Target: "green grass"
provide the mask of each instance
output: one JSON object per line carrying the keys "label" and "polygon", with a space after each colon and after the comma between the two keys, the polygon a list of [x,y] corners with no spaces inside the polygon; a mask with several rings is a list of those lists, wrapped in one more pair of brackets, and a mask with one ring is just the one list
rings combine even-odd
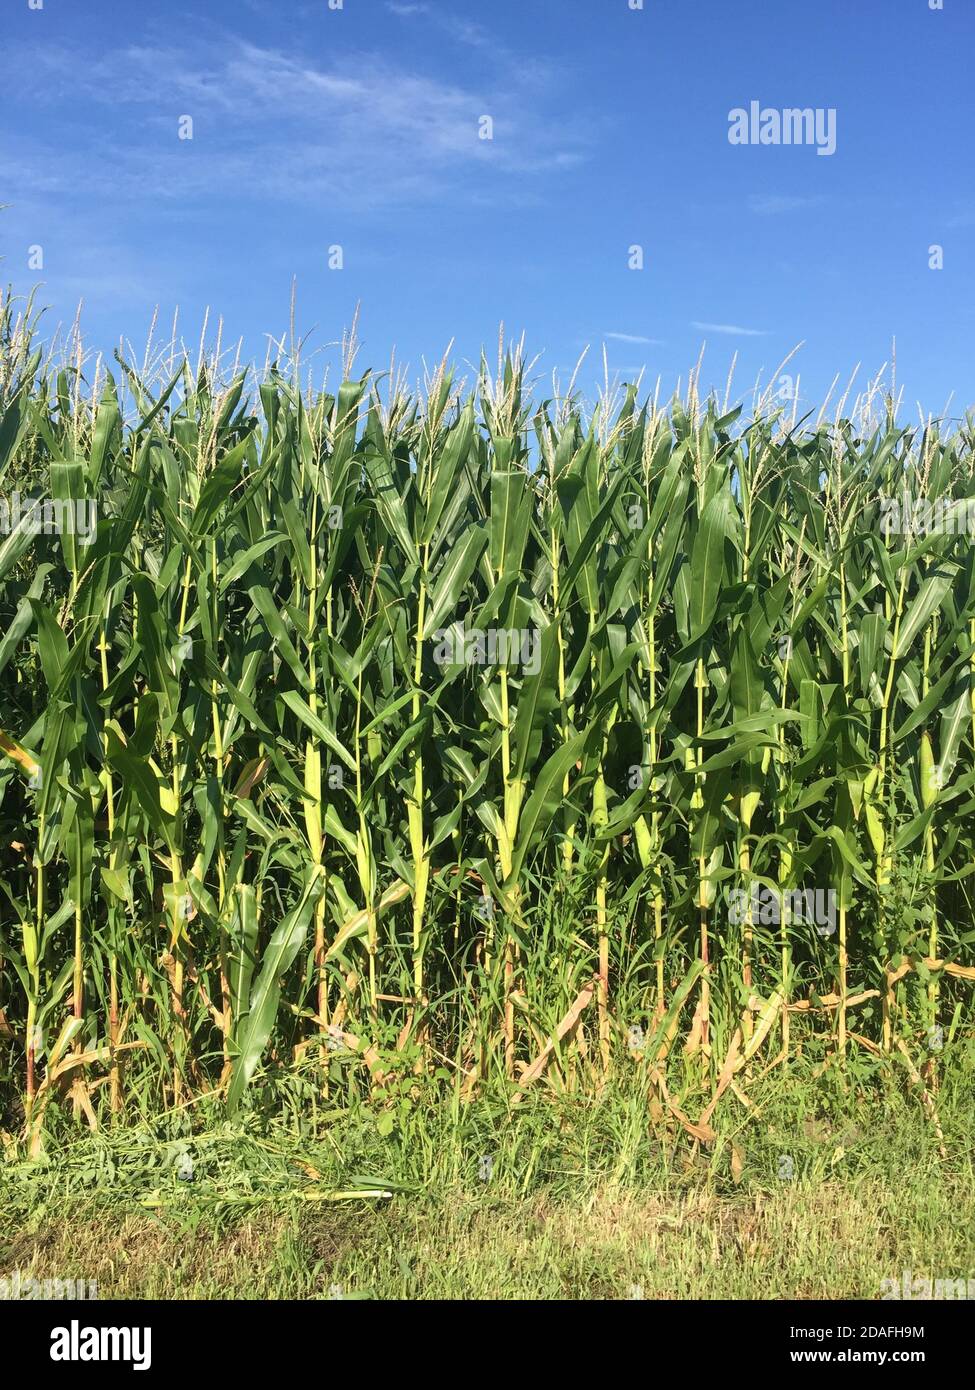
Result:
{"label": "green grass", "polygon": [[[878,1298],[882,1280],[911,1269],[916,1277],[975,1277],[974,1102],[963,1076],[948,1076],[938,1100],[948,1158],[942,1159],[924,1111],[912,1096],[879,1084],[850,1090],[828,1080],[813,1091],[808,1077],[769,1079],[751,1095],[759,1114],[728,1110],[709,1152],[650,1122],[640,1093],[611,1088],[600,1100],[548,1101],[512,1111],[496,1096],[459,1107],[432,1095],[400,1109],[390,1130],[386,1111],[360,1106],[338,1112],[283,1111],[230,1124],[205,1102],[107,1134],[66,1142],[45,1162],[12,1159],[0,1169],[0,1275],[97,1279],[101,1298],[372,1298],[379,1299]],[[326,1200],[335,1191],[380,1183],[392,1197]],[[490,1182],[480,1180],[480,1159],[494,1158]],[[192,1156],[192,1180],[177,1176],[185,1154]]]}

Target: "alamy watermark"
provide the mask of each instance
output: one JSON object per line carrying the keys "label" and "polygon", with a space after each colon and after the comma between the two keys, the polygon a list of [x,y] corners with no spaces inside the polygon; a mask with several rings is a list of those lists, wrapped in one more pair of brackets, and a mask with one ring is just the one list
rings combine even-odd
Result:
{"label": "alamy watermark", "polygon": [[537,674],[540,668],[540,634],[537,628],[440,629],[434,631],[433,659],[438,665],[521,666],[529,674]]}
{"label": "alamy watermark", "polygon": [[930,1301],[935,1300],[975,1300],[975,1278],[937,1278],[933,1280],[929,1277],[915,1276],[910,1269],[904,1270],[900,1278],[886,1278],[881,1281],[881,1297],[884,1301],[897,1299]]}
{"label": "alamy watermark", "polygon": [[736,888],[729,890],[728,899],[729,920],[732,925],[741,925],[747,921],[762,925],[779,925],[784,915],[787,922],[814,924],[819,935],[826,936],[834,933],[837,919],[835,890],[811,888],[776,891],[757,883],[752,885],[751,890]]}
{"label": "alamy watermark", "polygon": [[78,1319],[74,1319],[66,1326],[55,1327],[51,1332],[50,1360],[54,1361],[83,1362],[131,1362],[133,1371],[142,1371],[151,1368],[151,1327],[82,1326]]}
{"label": "alamy watermark", "polygon": [[98,1299],[98,1280],[67,1278],[38,1278],[15,1271],[0,1277],[0,1301],[37,1300],[41,1301],[80,1300]]}
{"label": "alamy watermark", "polygon": [[975,498],[913,497],[905,490],[900,497],[881,496],[879,523],[881,533],[885,538],[894,535],[958,535],[975,536]]}
{"label": "alamy watermark", "polygon": [[0,534],[8,534],[19,531],[34,535],[44,534],[77,535],[87,546],[95,536],[97,523],[97,503],[92,499],[61,499],[26,497],[15,491],[8,498],[0,497]]}
{"label": "alamy watermark", "polygon": [[748,108],[735,108],[728,112],[729,127],[728,136],[729,143],[739,145],[815,145],[819,156],[834,154],[836,147],[836,108],[763,108],[758,100],[752,100]]}

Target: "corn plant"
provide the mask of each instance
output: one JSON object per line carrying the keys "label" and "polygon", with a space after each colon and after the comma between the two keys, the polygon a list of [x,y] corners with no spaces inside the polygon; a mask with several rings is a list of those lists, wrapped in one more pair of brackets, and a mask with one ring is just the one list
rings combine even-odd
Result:
{"label": "corn plant", "polygon": [[[0,313],[0,831],[0,1088],[37,1147],[53,1100],[94,1126],[148,1100],[169,1105],[211,1088],[239,1106],[257,1078],[296,1068],[315,1089],[355,1083],[375,1094],[395,1071],[453,1073],[465,1095],[484,1084],[600,1087],[615,1068],[638,1065],[665,1097],[672,1068],[717,1100],[739,1062],[771,1066],[810,1046],[841,1067],[855,1054],[922,1056],[929,1081],[940,1049],[971,1026],[975,777],[975,606],[973,424],[901,426],[891,401],[798,422],[765,398],[748,415],[691,392],[663,408],[629,388],[596,401],[538,399],[518,349],[465,385],[445,362],[417,392],[347,367],[335,393],[306,379],[293,359],[225,374],[220,353],[93,361],[77,343],[62,363],[41,362],[32,309],[5,295]],[[939,499],[940,525],[887,525],[892,498]]]}

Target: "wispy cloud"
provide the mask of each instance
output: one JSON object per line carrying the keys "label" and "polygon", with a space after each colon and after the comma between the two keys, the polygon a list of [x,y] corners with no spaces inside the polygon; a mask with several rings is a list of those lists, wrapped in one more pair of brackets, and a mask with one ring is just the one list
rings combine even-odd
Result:
{"label": "wispy cloud", "polygon": [[[26,165],[41,169],[47,182],[65,190],[97,192],[100,179],[115,200],[144,201],[148,130],[151,138],[152,195],[158,200],[217,197],[268,198],[361,210],[402,202],[428,204],[454,194],[481,198],[486,175],[509,180],[530,174],[542,179],[585,160],[592,138],[581,119],[569,124],[543,110],[530,64],[504,62],[476,87],[426,74],[374,54],[344,52],[325,63],[225,36],[220,44],[132,45],[79,62],[77,54],[49,45],[25,47],[11,67],[33,95],[72,112],[73,140],[47,144],[10,141],[0,158],[0,175],[5,187],[24,187],[11,176]],[[193,141],[177,140],[177,120],[184,114],[194,118]],[[480,116],[493,115],[493,140],[478,139]],[[113,107],[111,122],[101,116],[106,102]]]}
{"label": "wispy cloud", "polygon": [[767,336],[769,330],[762,330],[731,324],[726,324],[696,321],[692,321],[690,326],[697,330],[725,335],[754,337],[761,336]]}
{"label": "wispy cloud", "polygon": [[771,216],[809,209],[821,205],[827,200],[822,196],[789,195],[777,194],[751,194],[748,200],[749,210],[756,215]]}
{"label": "wispy cloud", "polygon": [[949,217],[946,225],[950,229],[960,229],[975,226],[975,202],[967,205],[963,205],[958,212]]}
{"label": "wispy cloud", "polygon": [[510,59],[512,55],[489,30],[477,22],[445,11],[443,6],[435,9],[419,0],[387,0],[386,8],[392,13],[402,18],[420,17],[453,40],[479,49],[491,51],[492,56],[504,61]]}
{"label": "wispy cloud", "polygon": [[658,346],[663,345],[663,340],[620,332],[610,331],[605,331],[602,336],[607,339],[633,344],[651,345]]}

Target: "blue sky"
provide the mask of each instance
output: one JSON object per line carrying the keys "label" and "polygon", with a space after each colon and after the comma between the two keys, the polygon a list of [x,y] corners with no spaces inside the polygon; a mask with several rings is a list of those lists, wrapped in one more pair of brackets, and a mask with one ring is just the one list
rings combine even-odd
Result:
{"label": "blue sky", "polygon": [[[588,343],[582,386],[601,380],[604,344],[611,372],[671,391],[707,345],[701,382],[723,384],[736,351],[735,398],[768,379],[797,342],[806,344],[785,370],[799,376],[802,401],[819,402],[836,375],[863,384],[889,360],[893,336],[906,411],[961,412],[975,401],[975,192],[973,177],[975,2],[950,0],[934,12],[926,0],[686,0],[581,0],[346,0],[334,11],[327,0],[82,0],[4,0],[0,26],[7,108],[0,154],[0,275],[21,291],[40,279],[50,327],[72,320],[80,298],[87,341],[109,351],[122,335],[142,347],[155,305],[167,327],[177,305],[187,342],[198,339],[204,308],[224,317],[223,343],[243,337],[245,355],[264,359],[266,333],[287,331],[292,277],[297,277],[297,327],[326,358],[360,302],[360,367],[386,368],[392,348],[414,378],[448,346],[461,361],[496,350],[499,321],[538,358],[536,373],[566,377]],[[836,153],[822,157],[814,145],[731,145],[728,113],[755,100],[764,108],[835,108]],[[643,246],[644,270],[627,268],[630,246]],[[944,269],[929,269],[929,245],[943,246]],[[193,140],[178,139],[179,118],[193,117]],[[343,269],[328,269],[329,247],[342,246]],[[493,140],[479,139],[479,118],[493,118]],[[29,269],[29,248],[42,247],[43,270]]]}

